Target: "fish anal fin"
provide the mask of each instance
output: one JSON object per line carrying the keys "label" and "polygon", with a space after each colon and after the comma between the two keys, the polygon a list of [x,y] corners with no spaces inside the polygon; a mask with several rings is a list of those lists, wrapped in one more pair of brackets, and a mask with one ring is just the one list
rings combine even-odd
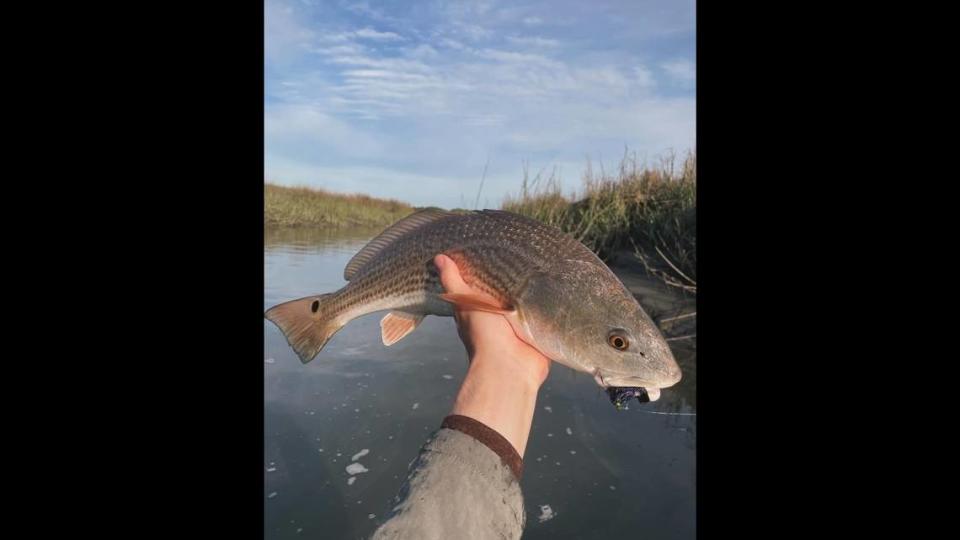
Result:
{"label": "fish anal fin", "polygon": [[391,311],[380,321],[382,340],[385,346],[390,346],[399,341],[414,330],[425,317],[421,314],[416,314],[399,311]]}
{"label": "fish anal fin", "polygon": [[475,310],[483,311],[505,315],[514,313],[514,308],[510,306],[505,306],[490,297],[472,294],[445,293],[438,296],[443,300],[451,303],[462,309]]}

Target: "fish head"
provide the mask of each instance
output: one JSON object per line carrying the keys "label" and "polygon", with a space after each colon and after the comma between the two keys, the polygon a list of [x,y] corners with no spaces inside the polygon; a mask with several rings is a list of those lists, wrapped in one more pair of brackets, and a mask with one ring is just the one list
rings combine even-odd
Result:
{"label": "fish head", "polygon": [[[621,302],[613,309],[593,303],[593,317],[585,309],[580,313],[582,325],[571,324],[566,334],[566,350],[574,362],[593,375],[598,384],[604,388],[644,388],[651,402],[659,398],[659,389],[673,386],[681,380],[682,373],[667,343],[655,324],[639,305],[631,306],[626,302]],[[589,316],[593,321],[585,321]]]}
{"label": "fish head", "polygon": [[659,389],[673,386],[681,380],[682,372],[659,328],[615,275],[601,264],[572,264],[572,271],[542,277],[525,296],[530,333],[546,355],[571,368],[591,374],[602,388],[642,388],[651,402],[659,398]]}

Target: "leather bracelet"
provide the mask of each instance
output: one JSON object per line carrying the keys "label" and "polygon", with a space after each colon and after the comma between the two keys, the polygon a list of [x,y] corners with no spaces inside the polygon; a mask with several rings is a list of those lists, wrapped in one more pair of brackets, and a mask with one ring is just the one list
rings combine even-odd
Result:
{"label": "leather bracelet", "polygon": [[511,443],[495,430],[484,424],[472,418],[461,415],[449,415],[443,421],[441,427],[460,431],[472,437],[489,448],[500,457],[504,464],[508,466],[518,481],[522,477],[523,465],[523,460]]}

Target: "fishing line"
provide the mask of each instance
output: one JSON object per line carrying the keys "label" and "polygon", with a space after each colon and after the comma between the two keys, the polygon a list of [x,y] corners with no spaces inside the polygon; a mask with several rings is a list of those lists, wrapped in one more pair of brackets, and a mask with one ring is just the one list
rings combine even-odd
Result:
{"label": "fishing line", "polygon": [[666,415],[685,416],[696,416],[696,413],[691,413],[671,412],[667,412],[649,411],[641,409],[637,409],[643,412],[650,414]]}
{"label": "fishing line", "polygon": [[[652,411],[641,409],[635,409],[641,412],[652,414],[660,415],[679,416],[696,416],[697,413],[671,412]],[[596,396],[605,395],[603,389],[598,389]]]}

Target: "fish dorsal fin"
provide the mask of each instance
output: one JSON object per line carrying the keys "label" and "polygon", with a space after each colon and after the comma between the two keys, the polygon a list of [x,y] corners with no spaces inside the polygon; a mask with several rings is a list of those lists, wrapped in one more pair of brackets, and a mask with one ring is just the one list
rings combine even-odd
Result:
{"label": "fish dorsal fin", "polygon": [[453,214],[454,213],[438,208],[431,207],[420,210],[402,219],[386,229],[363,248],[349,261],[344,270],[344,279],[350,281],[357,273],[363,267],[378,253],[404,235],[424,225]]}

